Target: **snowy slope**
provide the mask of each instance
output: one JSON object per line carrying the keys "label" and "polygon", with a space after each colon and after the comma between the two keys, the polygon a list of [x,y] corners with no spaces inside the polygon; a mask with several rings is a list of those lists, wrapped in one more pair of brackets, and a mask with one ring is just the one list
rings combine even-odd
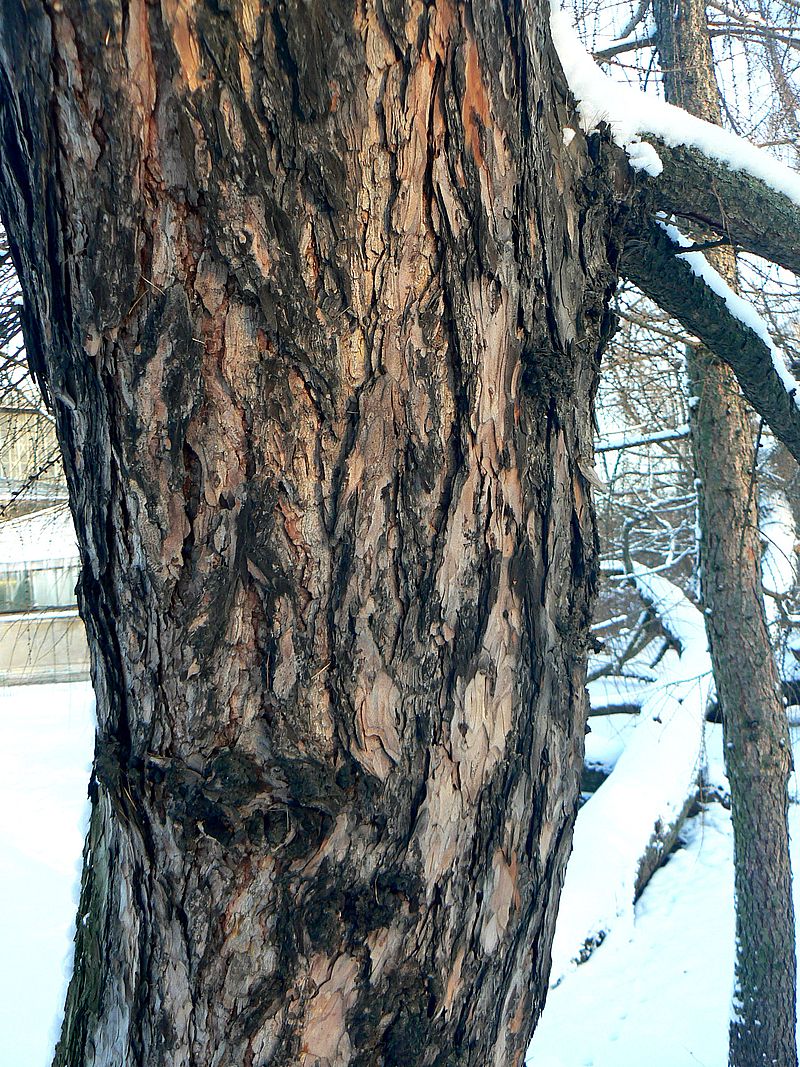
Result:
{"label": "snowy slope", "polygon": [[[728,1019],[733,976],[734,938],[732,835],[729,812],[716,803],[689,823],[686,848],[677,852],[654,877],[636,907],[633,928],[613,930],[589,960],[552,989],[525,1062],[533,1067],[682,1067],[726,1067]],[[791,808],[795,832],[800,831],[800,811]],[[795,865],[800,859],[795,846]]]}
{"label": "snowy slope", "polygon": [[676,823],[699,776],[705,712],[711,683],[711,667],[702,615],[675,584],[637,565],[633,578],[644,598],[654,606],[664,626],[681,647],[680,657],[670,652],[662,662],[658,680],[647,686],[639,719],[630,730],[624,751],[616,758],[614,772],[579,811],[574,832],[572,853],[567,868],[552,952],[552,979],[555,983],[576,966],[586,947],[598,942],[616,927],[631,928],[634,912],[634,892],[640,861],[657,826],[667,828]]}

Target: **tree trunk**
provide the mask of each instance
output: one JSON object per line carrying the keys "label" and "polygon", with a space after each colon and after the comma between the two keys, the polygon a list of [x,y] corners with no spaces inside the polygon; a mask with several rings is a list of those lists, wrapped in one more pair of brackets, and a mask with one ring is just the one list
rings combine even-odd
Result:
{"label": "tree trunk", "polygon": [[[796,1001],[795,937],[787,817],[787,783],[791,762],[788,729],[765,618],[761,577],[754,450],[748,412],[731,371],[703,348],[688,347],[686,357],[691,392],[700,399],[691,413],[693,451],[699,482],[703,604],[715,679],[723,714],[726,770],[730,781],[734,835],[736,912],[736,981],[729,1039],[729,1067],[797,1064],[795,1025]],[[704,0],[654,0],[658,47],[668,100],[709,121],[721,124],[719,96],[708,35]],[[735,255],[729,250],[714,253],[714,265],[732,286],[736,283]]]}
{"label": "tree trunk", "polygon": [[4,0],[0,39],[0,197],[26,299],[25,334],[33,368],[54,402],[83,560],[80,590],[98,699],[97,749],[75,961],[56,1064],[82,1065],[518,1065],[545,997],[554,921],[576,806],[586,710],[584,658],[596,566],[596,529],[583,468],[592,448],[591,407],[619,236],[602,160],[581,136],[565,147],[566,91],[547,31],[547,4],[320,0],[228,4]]}

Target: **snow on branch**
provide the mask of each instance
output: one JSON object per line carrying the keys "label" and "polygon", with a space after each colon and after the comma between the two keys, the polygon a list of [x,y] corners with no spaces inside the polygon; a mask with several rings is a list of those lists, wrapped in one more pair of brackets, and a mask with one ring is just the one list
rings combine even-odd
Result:
{"label": "snow on branch", "polygon": [[791,199],[745,171],[735,171],[690,147],[669,147],[657,139],[655,145],[663,166],[662,174],[650,184],[649,191],[657,208],[686,220],[702,228],[724,234],[738,250],[753,253],[800,275],[800,207]]}
{"label": "snow on branch", "polygon": [[[729,131],[691,115],[657,97],[619,83],[603,72],[584,48],[565,12],[553,10],[551,16],[553,39],[571,90],[576,99],[582,128],[587,132],[606,122],[615,142],[624,149],[633,168],[654,179],[646,183],[656,207],[726,236],[738,248],[766,258],[800,275],[800,175],[745,139]],[[613,47],[628,45],[623,40]]]}
{"label": "snow on branch", "polygon": [[603,453],[647,446],[651,444],[674,441],[688,437],[690,432],[688,425],[681,425],[675,428],[646,434],[638,434],[622,433],[611,435],[602,439],[596,444],[594,449],[595,453]]}
{"label": "snow on branch", "polygon": [[693,243],[674,226],[657,220],[657,223],[678,248],[687,249],[677,253],[689,266],[695,276],[701,278],[716,294],[722,298],[731,314],[750,329],[764,344],[769,350],[774,368],[787,392],[800,404],[800,384],[789,371],[785,357],[773,342],[766,323],[751,303],[736,293],[702,253],[691,251]]}
{"label": "snow on branch", "polygon": [[660,99],[616,82],[600,69],[579,40],[567,12],[556,9],[553,1],[551,28],[554,43],[570,88],[576,99],[583,129],[587,132],[602,122],[608,123],[615,142],[626,149],[634,167],[655,176],[661,173],[662,163],[653,145],[643,145],[640,138],[650,136],[658,137],[667,147],[688,146],[735,171],[744,171],[800,206],[800,176],[792,170],[746,140],[718,126],[695,117]]}
{"label": "snow on branch", "polygon": [[682,661],[686,664],[687,657],[694,657],[698,661],[692,668],[705,673],[711,669],[706,646],[707,639],[704,620],[699,610],[674,583],[644,567],[634,563],[632,579],[640,595],[656,612],[664,629],[679,645]]}
{"label": "snow on branch", "polygon": [[732,368],[745,396],[798,461],[800,457],[800,387],[787,368],[783,355],[772,342],[765,324],[751,304],[735,294],[700,252],[680,252],[688,243],[675,228],[652,222],[644,222],[637,233],[632,233],[626,239],[621,266],[623,272],[659,306],[677,319],[712,352]]}
{"label": "snow on branch", "polygon": [[551,983],[556,983],[615,928],[631,928],[635,901],[646,874],[651,874],[663,856],[695,796],[701,758],[704,716],[711,683],[711,666],[702,614],[673,583],[636,565],[631,576],[641,596],[653,607],[667,630],[680,646],[680,657],[674,655],[656,682],[647,688],[640,719],[613,772],[578,813],[554,939]]}

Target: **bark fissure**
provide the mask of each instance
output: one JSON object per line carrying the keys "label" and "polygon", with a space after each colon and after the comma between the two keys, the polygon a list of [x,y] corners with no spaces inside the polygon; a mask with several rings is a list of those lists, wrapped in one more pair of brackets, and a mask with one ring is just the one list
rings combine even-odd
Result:
{"label": "bark fissure", "polygon": [[[565,151],[561,131],[568,107],[542,13],[517,4],[233,4],[230,9],[134,2],[124,9],[52,5],[50,37],[31,33],[30,58],[11,70],[3,21],[0,54],[11,92],[0,104],[4,145],[17,109],[29,114],[34,136],[21,161],[33,189],[56,152],[65,184],[53,193],[62,235],[48,237],[35,195],[25,230],[15,223],[17,169],[2,163],[0,205],[14,239],[27,303],[42,324],[58,289],[38,260],[47,239],[73,293],[60,339],[42,339],[84,561],[81,601],[91,640],[99,722],[92,823],[76,961],[56,1063],[391,1065],[519,1064],[544,999],[556,905],[575,811],[586,708],[582,674],[598,551],[591,500],[576,457],[591,454],[591,413],[620,221],[600,149]],[[35,94],[27,75],[40,60],[59,75]]]}

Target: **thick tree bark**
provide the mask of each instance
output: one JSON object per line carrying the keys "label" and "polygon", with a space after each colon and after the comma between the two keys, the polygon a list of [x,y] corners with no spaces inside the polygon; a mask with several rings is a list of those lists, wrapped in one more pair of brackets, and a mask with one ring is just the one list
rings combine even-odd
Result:
{"label": "thick tree bark", "polygon": [[83,559],[80,598],[90,640],[98,702],[98,740],[75,962],[57,1065],[504,1065],[520,1063],[545,995],[553,927],[576,804],[585,719],[584,654],[596,565],[596,530],[583,467],[592,447],[591,405],[617,246],[612,195],[596,153],[563,144],[567,95],[548,36],[545,3],[271,2],[124,4],[4,0],[0,36],[0,200],[26,297],[25,333],[34,368],[54,401]]}
{"label": "thick tree bark", "polygon": [[[691,390],[700,399],[691,414],[693,450],[699,481],[703,603],[715,680],[723,714],[726,770],[730,781],[734,835],[736,911],[736,991],[730,1029],[729,1058],[730,1067],[760,1067],[773,1063],[788,1067],[797,1063],[795,1026],[796,986],[795,937],[787,820],[787,783],[790,766],[788,729],[766,625],[761,580],[754,451],[748,413],[730,370],[703,348],[687,348],[686,359]],[[654,0],[657,40],[668,100],[708,120],[720,123],[721,116],[703,0]],[[716,253],[714,266],[735,285],[735,256],[729,251]]]}

